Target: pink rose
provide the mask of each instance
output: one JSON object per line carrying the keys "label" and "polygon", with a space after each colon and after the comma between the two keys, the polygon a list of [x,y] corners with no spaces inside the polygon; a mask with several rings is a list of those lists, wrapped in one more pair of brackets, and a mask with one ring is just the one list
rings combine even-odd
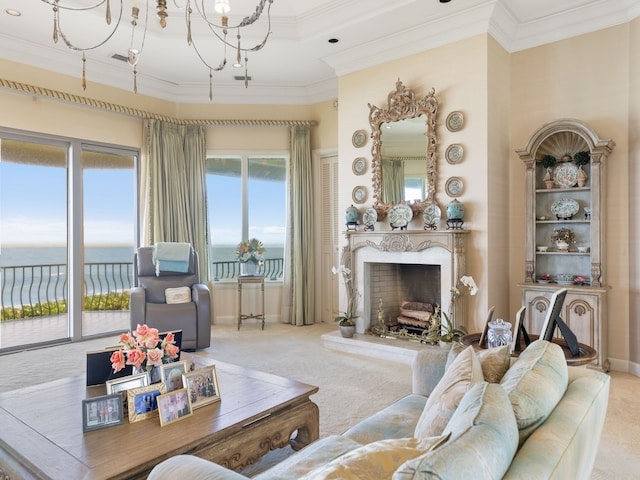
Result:
{"label": "pink rose", "polygon": [[175,345],[171,344],[164,345],[164,349],[166,353],[169,357],[173,359],[177,358],[179,350],[179,349],[180,348]]}
{"label": "pink rose", "polygon": [[121,349],[113,352],[110,358],[110,362],[112,363],[112,367],[115,374],[121,370],[125,367],[125,356]]}
{"label": "pink rose", "polygon": [[172,332],[168,332],[166,336],[165,337],[164,342],[168,344],[174,344],[175,342],[174,334]]}
{"label": "pink rose", "polygon": [[126,364],[130,365],[134,365],[135,367],[139,369],[146,358],[146,354],[142,350],[138,349],[134,349],[127,352],[127,359]]}
{"label": "pink rose", "polygon": [[163,355],[162,350],[161,350],[157,348],[153,348],[155,349],[148,350],[147,353],[147,365],[161,366],[162,365],[162,361]]}

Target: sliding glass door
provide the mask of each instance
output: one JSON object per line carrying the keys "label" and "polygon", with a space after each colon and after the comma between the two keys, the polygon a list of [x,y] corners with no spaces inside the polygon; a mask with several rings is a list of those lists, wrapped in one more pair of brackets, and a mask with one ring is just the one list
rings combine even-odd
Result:
{"label": "sliding glass door", "polygon": [[132,280],[133,249],[136,242],[136,167],[137,151],[102,145],[89,145],[76,140],[47,137],[0,130],[0,351],[18,349],[25,346],[80,339],[90,336],[125,330],[129,327],[128,295]]}

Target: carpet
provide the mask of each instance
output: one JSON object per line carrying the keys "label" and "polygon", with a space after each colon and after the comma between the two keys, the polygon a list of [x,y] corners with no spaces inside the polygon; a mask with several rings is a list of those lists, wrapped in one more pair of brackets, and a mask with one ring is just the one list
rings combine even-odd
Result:
{"label": "carpet", "polygon": [[[290,378],[319,387],[319,392],[311,397],[320,409],[320,437],[341,433],[349,427],[409,393],[411,389],[411,371],[409,366],[325,349],[319,336],[336,329],[334,324],[319,324],[302,327],[268,323],[264,331],[249,322],[239,332],[234,325],[214,325],[212,332],[212,344],[210,348],[196,352],[200,355]],[[611,399],[592,480],[635,479],[640,468],[640,410],[635,408],[640,387],[640,378],[627,374],[612,371]],[[85,373],[85,352],[117,344],[117,336],[93,340],[14,353],[0,356],[0,392],[66,377],[73,373]],[[242,473],[251,477],[293,453],[289,447],[269,453],[259,462],[246,468]],[[224,397],[224,385],[220,384],[220,393]]]}

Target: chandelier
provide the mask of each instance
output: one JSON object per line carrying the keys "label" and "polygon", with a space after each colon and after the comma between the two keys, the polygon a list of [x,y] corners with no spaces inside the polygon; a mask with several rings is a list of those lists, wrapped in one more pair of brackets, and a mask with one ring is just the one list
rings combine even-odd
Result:
{"label": "chandelier", "polygon": [[[229,25],[230,0],[185,0],[184,8],[178,4],[178,0],[173,0],[175,7],[183,10],[187,28],[186,39],[187,44],[194,49],[198,58],[209,69],[209,99],[213,100],[213,72],[224,70],[227,64],[227,47],[235,53],[233,67],[244,68],[244,85],[248,88],[248,52],[260,51],[266,44],[271,32],[270,8],[274,0],[259,0],[253,14],[245,17],[236,25]],[[131,39],[126,58],[133,69],[133,91],[137,94],[137,66],[143,54],[149,18],[150,3],[155,3],[155,10],[160,26],[165,29],[167,22],[167,0],[103,0],[98,0],[96,4],[89,6],[62,5],[61,0],[41,0],[53,7],[53,40],[56,44],[61,38],[69,49],[82,53],[82,88],[86,90],[86,52],[103,46],[112,38],[121,25],[126,29],[126,24],[123,20],[126,3],[132,4],[130,17]],[[64,11],[84,12],[104,8],[106,25],[112,26],[112,3],[119,4],[119,11],[114,25],[104,38],[91,45],[81,46],[71,41],[69,34],[62,29],[61,17]],[[197,15],[195,19],[201,19],[212,34],[211,38],[217,38],[223,46],[223,58],[216,64],[205,57],[192,35],[192,15]],[[263,13],[266,6],[267,30],[262,39],[256,44],[248,47],[242,46],[242,29],[255,23]],[[140,26],[141,14],[139,3],[144,5],[142,26]],[[234,39],[227,39],[230,30],[236,34]],[[212,4],[214,12],[210,10]]]}

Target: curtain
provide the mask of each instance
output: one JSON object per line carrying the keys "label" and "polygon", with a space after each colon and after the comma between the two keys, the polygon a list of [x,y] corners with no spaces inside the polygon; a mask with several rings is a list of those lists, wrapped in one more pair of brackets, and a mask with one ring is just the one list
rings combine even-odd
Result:
{"label": "curtain", "polygon": [[206,149],[204,128],[200,126],[185,126],[168,123],[157,120],[146,120],[144,127],[146,137],[141,160],[141,234],[142,245],[151,245],[157,242],[190,242],[199,256],[199,267],[202,282],[209,279],[209,256],[205,182],[206,166]]}
{"label": "curtain", "polygon": [[310,126],[292,126],[291,131],[291,147],[288,179],[289,185],[288,220],[289,218],[285,252],[285,264],[284,287],[282,311],[283,315],[283,321],[298,326],[314,324],[315,299],[314,265],[313,208],[313,187],[310,136]]}
{"label": "curtain", "polygon": [[404,200],[404,162],[398,160],[382,159],[382,182],[383,202],[395,204]]}

